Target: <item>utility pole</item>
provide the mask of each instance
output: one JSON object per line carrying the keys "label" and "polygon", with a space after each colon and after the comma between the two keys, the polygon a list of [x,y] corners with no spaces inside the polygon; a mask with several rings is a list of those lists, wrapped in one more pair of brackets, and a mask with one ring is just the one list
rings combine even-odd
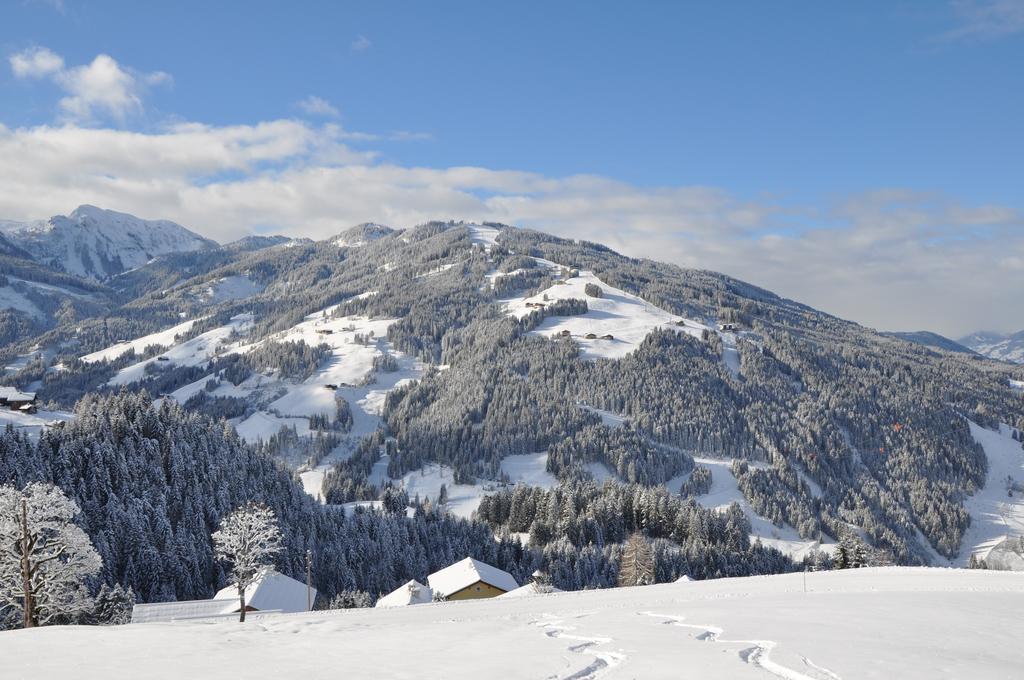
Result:
{"label": "utility pole", "polygon": [[306,561],[306,575],[307,597],[307,611],[312,611],[312,598],[311,577],[312,555],[311,550],[307,549],[305,557]]}

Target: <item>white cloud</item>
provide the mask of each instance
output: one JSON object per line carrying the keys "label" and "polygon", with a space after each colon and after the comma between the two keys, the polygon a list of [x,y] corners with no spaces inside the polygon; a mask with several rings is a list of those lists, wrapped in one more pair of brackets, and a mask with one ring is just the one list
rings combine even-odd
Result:
{"label": "white cloud", "polygon": [[372,45],[371,40],[360,34],[350,45],[351,50],[356,52],[368,50]]}
{"label": "white cloud", "polygon": [[951,0],[950,5],[959,26],[939,37],[945,40],[990,40],[1017,33],[1024,32],[1024,0]]}
{"label": "white cloud", "polygon": [[955,335],[982,327],[1014,331],[1024,317],[1024,215],[1000,205],[966,205],[942,196],[892,189],[848,197],[832,206],[797,206],[742,200],[714,186],[644,188],[598,176],[551,177],[534,173],[473,167],[419,168],[377,162],[374,152],[355,151],[346,145],[354,136],[337,124],[315,125],[290,119],[227,127],[182,123],[155,134],[64,125],[9,130],[0,125],[0,218],[29,219],[66,211],[86,202],[150,217],[171,218],[222,241],[258,230],[324,238],[358,222],[373,221],[404,228],[431,219],[491,220],[538,228],[567,237],[601,241],[624,253],[728,273],[832,313],[886,329],[928,329]]}
{"label": "white cloud", "polygon": [[19,78],[38,78],[48,76],[62,71],[64,67],[64,59],[45,47],[33,47],[10,56],[9,61],[13,74]]}
{"label": "white cloud", "polygon": [[170,75],[164,72],[140,73],[120,65],[115,59],[105,54],[98,55],[89,64],[66,68],[63,58],[45,47],[37,47],[12,55],[9,60],[13,73],[20,78],[51,78],[66,94],[58,103],[63,118],[68,121],[91,122],[106,117],[122,122],[129,116],[141,112],[143,95],[147,87],[166,84],[171,81]]}
{"label": "white cloud", "polygon": [[72,68],[60,74],[57,81],[69,94],[60,100],[60,107],[69,118],[76,120],[91,120],[99,113],[106,113],[122,121],[128,115],[141,111],[142,105],[138,92],[139,84],[135,77],[126,71],[112,58],[107,55],[98,55],[90,64]]}
{"label": "white cloud", "polygon": [[296,103],[299,109],[310,115],[329,117],[339,117],[340,114],[337,108],[321,97],[311,95]]}

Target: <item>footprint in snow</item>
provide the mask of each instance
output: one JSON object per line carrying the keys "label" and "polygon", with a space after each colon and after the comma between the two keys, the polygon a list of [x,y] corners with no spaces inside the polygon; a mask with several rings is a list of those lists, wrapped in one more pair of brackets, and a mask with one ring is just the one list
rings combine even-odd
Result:
{"label": "footprint in snow", "polygon": [[567,675],[554,675],[548,677],[552,680],[595,680],[626,660],[626,655],[618,651],[605,651],[594,648],[612,642],[612,638],[601,636],[570,634],[576,627],[563,625],[563,621],[546,614],[547,619],[533,622],[538,626],[544,629],[544,635],[554,639],[562,639],[575,642],[567,647],[568,651],[579,654],[585,654],[595,657],[594,661],[583,668]]}
{"label": "footprint in snow", "polygon": [[717,626],[705,624],[687,624],[684,616],[661,614],[650,612],[637,612],[642,615],[666,620],[661,623],[702,631],[694,638],[701,641],[724,644],[753,645],[739,651],[739,658],[746,663],[758,667],[784,680],[841,680],[840,676],[826,668],[815,664],[805,657],[800,657],[813,675],[809,675],[777,663],[769,657],[776,644],[773,640],[728,640],[720,637],[724,630]]}

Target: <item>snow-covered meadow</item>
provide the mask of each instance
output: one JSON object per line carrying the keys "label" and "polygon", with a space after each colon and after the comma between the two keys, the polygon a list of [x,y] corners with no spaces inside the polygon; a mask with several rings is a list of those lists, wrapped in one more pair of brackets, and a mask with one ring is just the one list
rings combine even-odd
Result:
{"label": "snow-covered meadow", "polygon": [[804,574],[728,579],[524,597],[284,615],[253,615],[245,622],[146,624],[115,627],[56,627],[0,633],[5,677],[34,680],[64,677],[103,680],[227,678],[461,678],[700,678],[704,680],[777,677],[788,680],[990,678],[1019,678],[1022,665],[1019,613],[1024,604],[1024,575],[1018,573],[918,568],[886,568],[814,573]]}
{"label": "snow-covered meadow", "polygon": [[24,432],[36,438],[44,429],[60,422],[69,420],[73,417],[71,413],[59,411],[40,410],[34,413],[27,413],[0,408],[0,428],[11,426],[16,430]]}
{"label": "snow-covered meadow", "polygon": [[[552,316],[545,319],[532,333],[548,337],[566,332],[580,345],[582,356],[586,359],[608,358],[613,359],[621,358],[634,351],[655,328],[668,328],[700,338],[705,330],[712,330],[707,325],[671,314],[634,295],[609,285],[589,271],[579,271],[578,275],[563,279],[557,284],[533,296],[510,299],[504,302],[505,313],[518,318],[525,316],[533,310],[526,305],[546,304],[563,300],[573,299],[586,300],[588,307],[587,313],[573,316]],[[589,297],[585,290],[588,284],[601,288],[601,297]],[[538,260],[540,267],[561,268],[558,264]],[[609,334],[612,339],[602,339]]]}

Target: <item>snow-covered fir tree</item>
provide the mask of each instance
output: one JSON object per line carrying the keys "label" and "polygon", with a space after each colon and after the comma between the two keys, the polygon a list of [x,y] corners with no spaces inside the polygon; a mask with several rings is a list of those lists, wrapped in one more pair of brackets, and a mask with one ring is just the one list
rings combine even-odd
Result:
{"label": "snow-covered fir tree", "polygon": [[131,621],[132,611],[136,598],[130,587],[124,587],[120,584],[116,584],[112,587],[104,583],[95,597],[93,609],[88,623],[99,625],[124,625]]}

